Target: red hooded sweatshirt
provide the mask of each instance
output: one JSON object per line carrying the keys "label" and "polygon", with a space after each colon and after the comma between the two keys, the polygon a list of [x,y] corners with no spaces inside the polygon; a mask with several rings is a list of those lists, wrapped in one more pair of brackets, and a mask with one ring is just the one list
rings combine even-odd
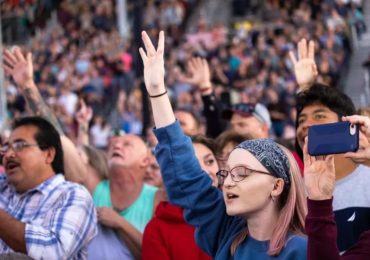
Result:
{"label": "red hooded sweatshirt", "polygon": [[183,210],[179,207],[169,204],[169,202],[161,202],[157,207],[153,218],[147,225],[143,234],[142,255],[142,260],[167,260],[171,259],[182,260],[210,260],[211,258],[200,249],[195,243],[194,234],[195,228],[185,222],[183,215]]}

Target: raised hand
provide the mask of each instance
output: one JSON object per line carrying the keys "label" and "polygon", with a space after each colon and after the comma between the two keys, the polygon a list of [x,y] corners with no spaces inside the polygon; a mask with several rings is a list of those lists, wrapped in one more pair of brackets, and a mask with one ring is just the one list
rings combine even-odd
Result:
{"label": "raised hand", "polygon": [[314,41],[310,40],[307,46],[307,40],[303,39],[297,44],[298,52],[298,61],[294,54],[291,50],[289,53],[290,58],[294,66],[294,71],[297,82],[299,86],[299,91],[302,91],[310,87],[314,82],[318,74],[317,67],[314,58],[314,49],[315,51]]}
{"label": "raised hand", "polygon": [[86,105],[83,99],[81,99],[79,103],[80,103],[80,108],[76,113],[75,117],[79,125],[88,125],[92,118],[93,114],[92,108]]}
{"label": "raised hand", "polygon": [[333,155],[321,156],[309,156],[307,149],[307,138],[306,138],[303,150],[304,160],[304,179],[309,198],[312,200],[324,200],[332,198],[334,190],[335,184],[335,172],[334,157]]}
{"label": "raised hand", "polygon": [[210,72],[208,63],[206,59],[198,57],[194,57],[189,60],[188,65],[189,71],[190,71],[192,75],[188,80],[191,84],[195,85],[201,91],[211,90],[212,92],[212,85],[210,79]]}
{"label": "raised hand", "polygon": [[148,35],[144,30],[142,33],[142,39],[145,47],[146,53],[142,47],[139,50],[143,63],[144,67],[144,79],[147,90],[150,96],[154,96],[162,94],[166,91],[164,83],[164,71],[165,73],[164,64],[164,33],[162,30],[159,35],[158,46],[156,50],[153,44]]}
{"label": "raised hand", "polygon": [[33,73],[32,54],[27,52],[26,58],[22,53],[20,48],[16,47],[13,51],[5,50],[3,57],[5,61],[2,66],[4,69],[6,74],[12,77],[16,84],[23,90],[27,85],[34,84],[33,77]]}
{"label": "raised hand", "polygon": [[360,140],[359,147],[358,151],[354,152],[349,152],[344,155],[347,159],[348,158],[352,159],[355,163],[359,163],[364,164],[368,166],[370,166],[370,118],[366,116],[355,115],[351,116],[342,117],[342,121],[347,121],[353,124],[358,124],[360,128]]}

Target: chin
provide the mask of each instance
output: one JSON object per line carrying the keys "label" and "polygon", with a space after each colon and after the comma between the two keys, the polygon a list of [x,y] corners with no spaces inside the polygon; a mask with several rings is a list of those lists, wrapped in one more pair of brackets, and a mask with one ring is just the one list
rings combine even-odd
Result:
{"label": "chin", "polygon": [[109,168],[122,167],[126,166],[125,165],[124,163],[121,159],[115,158],[112,159],[108,162]]}
{"label": "chin", "polygon": [[226,211],[227,215],[232,216],[237,216],[241,214],[241,212],[234,208],[228,207],[226,207]]}

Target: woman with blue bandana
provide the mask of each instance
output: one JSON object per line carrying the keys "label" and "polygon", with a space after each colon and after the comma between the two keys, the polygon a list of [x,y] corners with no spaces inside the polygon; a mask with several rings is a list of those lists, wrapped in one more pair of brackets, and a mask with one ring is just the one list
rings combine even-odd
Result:
{"label": "woman with blue bandana", "polygon": [[212,182],[203,172],[195,156],[190,138],[184,135],[178,122],[176,121],[164,83],[164,33],[160,32],[157,50],[153,45],[147,34],[143,31],[142,36],[146,51],[141,47],[139,51],[144,65],[144,78],[147,90],[151,101],[156,128],[154,131],[159,142],[155,151],[161,170],[169,199],[174,204],[184,208],[186,221],[196,227],[196,240],[198,245],[214,259],[299,259],[306,259],[307,243],[304,233],[304,220],[306,213],[306,203],[303,184],[298,167],[291,153],[283,147],[268,139],[260,139],[243,142],[232,151],[228,159],[226,169],[219,171],[217,175],[223,192],[212,186]]}

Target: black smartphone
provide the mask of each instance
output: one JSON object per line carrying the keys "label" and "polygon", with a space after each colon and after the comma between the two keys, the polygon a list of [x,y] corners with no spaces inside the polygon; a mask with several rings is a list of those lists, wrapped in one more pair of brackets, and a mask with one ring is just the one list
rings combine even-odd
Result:
{"label": "black smartphone", "polygon": [[359,144],[359,126],[348,122],[337,122],[339,123],[322,124],[309,127],[308,132],[308,153],[312,156],[346,153],[347,152],[354,152],[358,150]]}

